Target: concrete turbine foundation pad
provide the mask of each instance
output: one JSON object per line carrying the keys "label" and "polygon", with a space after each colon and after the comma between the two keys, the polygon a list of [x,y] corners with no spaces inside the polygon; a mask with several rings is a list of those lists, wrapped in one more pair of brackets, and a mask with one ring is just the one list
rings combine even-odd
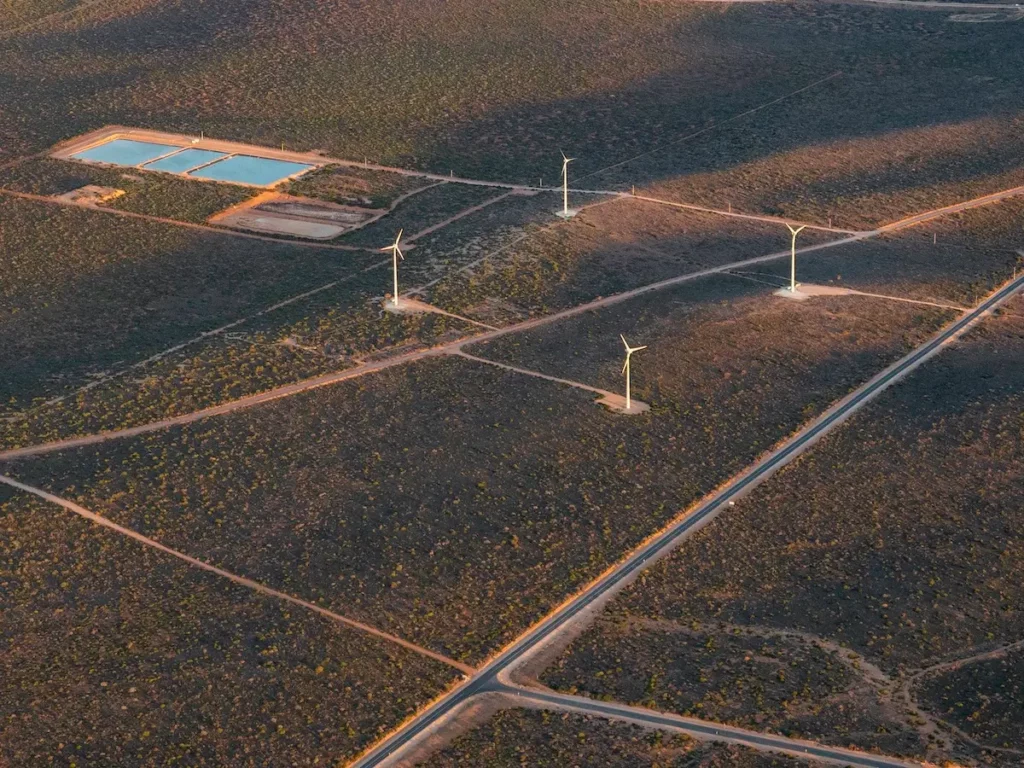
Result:
{"label": "concrete turbine foundation pad", "polygon": [[555,215],[561,218],[566,219],[572,218],[580,212],[575,209],[563,210],[556,211]]}
{"label": "concrete turbine foundation pad", "polygon": [[793,300],[801,301],[816,296],[840,296],[853,294],[854,292],[848,289],[838,287],[809,284],[797,284],[797,289],[795,292],[786,287],[774,291],[774,295]]}
{"label": "concrete turbine foundation pad", "polygon": [[798,290],[808,296],[834,296],[855,295],[857,292],[850,289],[834,286],[826,285],[806,284],[798,286]]}
{"label": "concrete turbine foundation pad", "polygon": [[600,397],[596,402],[606,407],[610,410],[627,415],[636,415],[650,411],[650,405],[631,397],[630,409],[626,410],[625,396],[609,393]]}
{"label": "concrete turbine foundation pad", "polygon": [[796,290],[792,290],[788,287],[780,288],[773,292],[773,295],[792,300],[801,301],[810,298],[810,294],[805,293],[801,290],[802,286],[798,284]]}
{"label": "concrete turbine foundation pad", "polygon": [[411,298],[400,297],[398,306],[396,306],[392,298],[386,297],[383,301],[383,309],[389,313],[401,315],[411,315],[436,312],[436,309],[432,306]]}

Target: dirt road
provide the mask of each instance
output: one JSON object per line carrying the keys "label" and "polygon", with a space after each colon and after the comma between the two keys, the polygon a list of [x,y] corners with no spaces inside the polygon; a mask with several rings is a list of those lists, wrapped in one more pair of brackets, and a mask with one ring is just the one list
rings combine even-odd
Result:
{"label": "dirt road", "polygon": [[428,657],[468,674],[475,671],[472,667],[358,621],[346,617],[317,605],[217,567],[164,545],[133,530],[126,528],[75,503],[52,494],[44,490],[23,483],[5,475],[0,475],[0,483],[32,495],[59,506],[96,524],[132,539],[146,546],[157,550],[183,561],[193,567],[209,572],[264,595],[288,602],[319,614],[331,620]]}
{"label": "dirt road", "polygon": [[[787,257],[791,254],[786,250],[685,274],[593,301],[554,313],[464,338],[438,346],[395,355],[389,358],[355,366],[346,370],[325,375],[193,412],[134,427],[4,451],[0,452],[0,461],[29,457],[149,433],[256,406],[318,388],[335,384],[387,369],[459,351],[466,346],[537,328],[588,312],[618,304],[638,296],[727,271]],[[838,240],[808,246],[797,251],[804,254],[862,240],[865,235],[856,235]]]}

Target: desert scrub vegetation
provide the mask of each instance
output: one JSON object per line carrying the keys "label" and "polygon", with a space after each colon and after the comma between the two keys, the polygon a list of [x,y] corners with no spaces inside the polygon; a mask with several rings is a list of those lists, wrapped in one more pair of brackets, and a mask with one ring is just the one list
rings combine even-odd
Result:
{"label": "desert scrub vegetation", "polygon": [[541,193],[536,195],[511,195],[500,202],[469,214],[417,239],[413,250],[406,254],[402,272],[411,286],[420,287],[448,276],[459,270],[469,270],[482,261],[498,258],[510,247],[556,221],[551,213],[557,209],[556,195],[552,193]]}
{"label": "desert scrub vegetation", "polygon": [[969,737],[999,750],[1000,756],[1009,761],[1020,756],[1024,741],[1024,654],[1018,642],[1016,649],[1004,654],[977,660],[968,660],[927,677],[918,683],[916,694],[921,705],[966,733]]}
{"label": "desert scrub vegetation", "polygon": [[375,255],[339,253],[196,232],[151,222],[113,218],[103,213],[75,208],[60,208],[25,200],[5,198],[0,199],[0,236],[5,244],[0,259],[6,277],[0,286],[0,362],[5,374],[0,380],[0,400],[7,409],[18,410],[36,399],[65,393],[110,370],[139,361],[166,348],[279,301],[350,273],[376,260]]}
{"label": "desert scrub vegetation", "polygon": [[423,762],[424,768],[511,768],[524,765],[566,768],[719,768],[811,768],[820,765],[779,755],[762,754],[739,746],[697,741],[686,736],[646,730],[638,726],[579,715],[543,710],[508,709],[497,712],[484,724],[462,736]]}
{"label": "desert scrub vegetation", "polygon": [[[1020,143],[1009,120],[1018,114],[1004,99],[1021,84],[1019,73],[999,74],[1000,58],[989,45],[1008,44],[1013,33],[1007,24],[988,25],[985,42],[939,13],[887,13],[887,9],[796,4],[783,7],[750,6],[723,13],[694,14],[670,27],[680,46],[704,55],[706,66],[689,59],[672,74],[661,65],[660,75],[628,88],[562,99],[555,108],[571,119],[578,137],[587,132],[593,138],[571,155],[581,158],[575,174],[589,174],[648,150],[660,150],[611,172],[588,176],[591,187],[668,182],[666,188],[689,192],[688,179],[716,178],[698,187],[720,206],[722,189],[743,193],[748,184],[778,211],[784,204],[792,210],[832,212],[832,205],[846,213],[846,200],[885,215],[883,204],[899,207],[902,189],[942,184],[944,193],[1006,170],[1016,170]],[[542,105],[533,103],[482,116],[492,138],[513,125],[526,140],[532,139],[531,116],[562,139],[560,128]],[[778,104],[724,126],[723,121],[839,70],[843,78],[793,96]],[[444,143],[439,162],[468,145],[484,147],[486,139],[475,140],[480,128],[471,125]],[[644,116],[632,137],[620,136],[621,149],[606,144],[627,115]],[[869,162],[842,163],[862,142],[880,138]],[[755,68],[762,55],[769,71],[786,60],[787,78],[768,83]],[[945,126],[961,126],[942,134],[946,148],[965,143],[965,159],[929,146]],[[813,172],[813,161],[822,167],[823,184],[805,197],[799,192]],[[974,123],[989,136],[1006,139],[1005,146],[978,143],[970,128]],[[869,194],[872,182],[889,194],[881,206]],[[933,80],[936,71],[946,72],[954,58],[958,65],[940,85]],[[672,143],[716,123],[713,131]],[[670,76],[676,89],[670,93],[659,90]],[[714,104],[696,86],[701,75]],[[763,165],[748,174],[732,173],[759,162]],[[987,121],[1003,123],[998,130],[984,130]],[[741,42],[751,46],[747,51],[730,51]],[[913,141],[897,141],[904,132],[913,136]],[[888,137],[891,160],[884,157]],[[893,165],[907,171],[901,178]],[[806,58],[794,61],[797,50]],[[715,58],[729,56],[729,64]]]}
{"label": "desert scrub vegetation", "polygon": [[[820,307],[777,300],[681,309],[679,293],[644,314],[638,305],[628,310],[654,326],[636,337],[653,343],[642,373],[637,366],[636,395],[653,405],[651,416],[627,420],[594,404],[592,395],[461,359],[423,361],[182,428],[13,465],[12,471],[193,553],[314,599],[319,599],[462,659],[478,659],[506,641],[670,518],[929,333],[942,313],[926,311],[915,329],[906,310],[858,317],[838,306],[824,323]],[[591,359],[572,361],[587,370],[581,378],[620,387],[618,338],[570,326],[563,329]],[[744,292],[749,284],[738,281],[719,290]],[[697,304],[708,299],[708,287],[696,291]],[[543,367],[531,352],[528,365]]]}
{"label": "desert scrub vegetation", "polygon": [[908,234],[917,232],[923,239],[933,239],[938,245],[951,244],[967,248],[989,248],[995,250],[1019,251],[1024,240],[1024,195],[1007,198],[996,204],[991,204],[948,215],[911,230]]}
{"label": "desert scrub vegetation", "polygon": [[254,190],[234,185],[205,182],[141,170],[100,168],[69,161],[44,158],[22,163],[0,173],[0,186],[18,192],[47,196],[58,196],[89,184],[111,187],[125,191],[125,195],[102,206],[124,211],[193,223],[204,223],[217,212],[245,201],[254,196]]}
{"label": "desert scrub vegetation", "polygon": [[[877,667],[897,686],[937,664],[973,657],[1001,643],[1019,642],[1024,632],[1019,574],[1024,566],[1024,543],[1021,538],[1021,462],[1024,451],[1019,353],[1024,334],[1020,299],[961,342],[913,373],[788,468],[781,471],[658,564],[616,600],[614,610],[643,620],[711,624],[715,622],[801,631],[845,647]],[[944,690],[951,682],[925,676],[919,706],[941,718],[960,702],[949,721],[983,746],[998,747],[1006,740],[1005,707],[1019,706],[1009,669],[1006,689],[991,692],[1010,704],[970,707],[989,693],[983,670],[977,679],[983,690],[976,693],[965,687]],[[932,758],[983,758],[972,745],[940,730]],[[954,679],[965,684],[972,679],[967,661]]]}
{"label": "desert scrub vegetation", "polygon": [[329,764],[350,757],[450,684],[454,673],[441,664],[200,571],[38,500],[4,490],[0,492],[0,584],[5,602],[0,631],[0,760],[15,765],[166,765],[184,761],[196,766],[240,766]]}
{"label": "desert scrub vegetation", "polygon": [[[785,226],[682,210],[640,201],[624,199],[604,202],[584,211],[573,220],[544,229],[474,268],[458,272],[440,281],[428,294],[432,303],[463,315],[492,322],[504,322],[547,313],[701,269],[783,250],[789,242]],[[806,244],[842,237],[809,230]]]}
{"label": "desert scrub vegetation", "polygon": [[18,409],[11,408],[6,419],[0,420],[0,445],[13,447],[138,425],[189,412],[352,366],[363,360],[457,338],[473,330],[467,323],[437,314],[397,315],[382,311],[380,304],[387,278],[384,269],[348,277],[342,276],[336,285],[299,301],[250,318],[224,333],[203,338],[138,367],[118,367],[109,371],[106,378],[91,380],[87,386],[68,387],[64,400],[38,399]]}
{"label": "desert scrub vegetation", "polygon": [[465,210],[502,195],[504,190],[445,182],[432,183],[426,180],[418,186],[423,190],[405,199],[392,211],[382,218],[338,239],[345,244],[369,247],[381,247],[392,243],[399,230],[403,230],[406,237],[412,237],[419,232],[436,225]]}
{"label": "desert scrub vegetation", "polygon": [[[734,447],[726,447],[744,431],[751,435],[783,428],[788,418],[810,417],[921,342],[955,315],[949,311],[864,297],[819,297],[802,303],[772,297],[768,286],[729,275],[711,275],[525,332],[508,335],[468,347],[466,351],[484,357],[618,392],[623,387],[620,332],[633,343],[649,345],[633,366],[634,396],[685,419],[688,427],[700,429],[691,435],[710,464],[729,463]],[[734,412],[738,420],[734,426],[716,421],[724,411]],[[707,453],[712,445],[722,446],[722,452]],[[714,426],[701,424],[704,418],[715,419]],[[772,444],[755,441],[761,451]],[[679,448],[692,444],[684,439]]]}
{"label": "desert scrub vegetation", "polygon": [[543,676],[543,682],[561,691],[618,701],[751,728],[846,745],[863,740],[863,734],[872,734],[867,746],[889,753],[917,752],[919,733],[905,722],[902,711],[889,702],[881,680],[862,674],[860,661],[841,650],[793,633],[774,632],[766,629],[693,622],[686,624],[616,612],[606,615],[584,633]]}
{"label": "desert scrub vegetation", "polygon": [[[770,108],[594,177],[592,184],[625,188],[631,183],[662,196],[721,207],[728,201],[738,208],[855,228],[871,228],[917,211],[943,206],[1024,182],[1020,161],[1022,113],[1006,106],[1003,95],[1019,87],[1020,74],[1000,75],[993,50],[942,14],[891,14],[851,6],[838,11],[810,4],[781,7],[760,6],[743,15],[716,19],[733,34],[757,36],[776,30],[810,55],[819,55],[843,75]],[[936,71],[946,72],[950,60],[958,60],[957,72],[937,86],[934,81]],[[1009,32],[1007,25],[995,24],[989,32],[993,42]],[[761,23],[760,33],[747,25]]]}
{"label": "desert scrub vegetation", "polygon": [[384,171],[332,164],[307,174],[289,184],[287,190],[289,194],[316,198],[339,204],[379,209],[389,209],[399,198],[431,184],[428,179]]}
{"label": "desert scrub vegetation", "polygon": [[0,32],[7,30],[12,30],[40,20],[48,15],[72,9],[81,4],[82,0],[0,0]]}
{"label": "desert scrub vegetation", "polygon": [[[644,187],[645,193],[715,207],[734,206],[737,210],[789,217],[818,224],[857,229],[871,229],[921,211],[938,208],[1024,184],[1024,171],[1018,161],[1024,145],[1020,138],[1024,117],[1014,115],[1006,117],[979,117],[950,124],[900,129],[818,143],[797,144],[780,153],[750,152],[750,161],[734,165],[709,159],[707,172],[670,176]],[[779,127],[777,113],[724,127],[684,146],[688,157],[724,153],[776,141],[788,144],[803,117],[824,107],[813,104],[797,108],[789,124]],[[849,100],[850,105],[862,103],[861,93],[878,85],[864,80],[852,85],[849,78],[859,79],[856,74],[848,74],[806,99],[822,103]],[[622,185],[639,169],[629,166],[619,173]],[[838,120],[846,121],[846,114],[828,110]],[[677,162],[684,163],[681,149]]]}
{"label": "desert scrub vegetation", "polygon": [[[91,11],[51,32],[17,37],[3,52],[4,70],[24,73],[10,95],[20,94],[27,107],[14,119],[5,110],[0,133],[16,129],[40,149],[58,140],[108,122],[179,130],[278,146],[283,141],[296,149],[320,149],[330,155],[428,166],[434,145],[447,139],[451,128],[473,125],[482,114],[509,106],[595,92],[595,81],[611,87],[629,85],[658,71],[651,59],[701,61],[691,50],[680,50],[666,27],[694,14],[674,7],[648,14],[616,0],[588,3],[503,2],[486,10],[466,0],[445,8],[402,0],[368,8],[344,2],[299,3],[284,11],[272,2],[185,3],[180,0],[169,3],[136,3],[117,12]],[[442,171],[483,170],[496,155],[515,149],[521,161],[532,156],[542,138],[550,153],[549,127],[523,138],[516,125],[497,136],[497,148],[476,146],[457,164],[444,163]],[[637,143],[622,125],[613,137],[602,140],[607,153],[619,139],[632,149]],[[580,64],[566,65],[563,46],[572,44]],[[152,46],[125,46],[143,33],[157,42]],[[40,68],[53,51],[60,51],[60,63]],[[43,86],[52,72],[60,72],[60,86]],[[501,164],[490,172],[514,169],[513,162]],[[212,39],[219,41],[215,51],[203,47]],[[615,115],[602,112],[601,121],[615,121]],[[517,172],[534,176],[532,164]],[[534,53],[525,59],[521,54],[528,44]],[[109,50],[132,54],[119,60]],[[66,120],[59,126],[49,122],[59,115]],[[309,111],[309,103],[322,104],[321,110]],[[29,59],[37,68],[17,66]]]}
{"label": "desert scrub vegetation", "polygon": [[[1013,24],[956,25],[941,14],[858,7],[717,8],[671,3],[643,5],[621,0],[502,0],[484,7],[470,0],[442,5],[402,0],[355,7],[341,0],[292,3],[287,10],[268,0],[195,4],[176,0],[164,3],[122,2],[116,10],[93,8],[56,28],[16,37],[0,50],[0,65],[18,79],[1,93],[0,135],[19,139],[0,150],[5,157],[46,148],[58,140],[113,122],[292,147],[346,157],[512,181],[551,183],[559,169],[558,147],[578,158],[578,178],[659,146],[666,151],[622,167],[626,184],[718,171],[807,147],[1005,116],[1022,75]],[[675,140],[775,99],[840,69],[852,86],[825,85],[727,127],[755,126],[753,140],[728,132],[708,151],[699,140],[668,147]],[[909,174],[894,184],[917,185],[922,181]],[[913,170],[914,157],[904,152],[902,163]],[[154,45],[125,44],[148,37]]]}

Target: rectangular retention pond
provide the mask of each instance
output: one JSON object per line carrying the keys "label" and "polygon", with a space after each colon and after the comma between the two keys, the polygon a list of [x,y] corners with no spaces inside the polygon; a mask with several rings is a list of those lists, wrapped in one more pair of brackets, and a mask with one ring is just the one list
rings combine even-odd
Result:
{"label": "rectangular retention pond", "polygon": [[234,155],[189,174],[191,176],[216,181],[231,182],[259,186],[269,186],[307,171],[313,167],[312,165],[244,155]]}
{"label": "rectangular retention pond", "polygon": [[74,159],[91,162],[133,167],[159,158],[179,150],[178,146],[138,141],[126,139],[116,139],[71,155]]}
{"label": "rectangular retention pond", "polygon": [[198,140],[192,139],[190,145],[185,143],[186,137],[180,137],[181,142],[166,143],[158,136],[151,140],[128,138],[123,136],[111,136],[106,141],[63,156],[78,161],[169,173],[195,179],[238,184],[257,187],[272,187],[317,167],[317,163],[278,159],[262,156],[258,147],[251,147],[249,151],[237,151],[245,146],[224,142],[211,148],[196,147]]}
{"label": "rectangular retention pond", "polygon": [[225,153],[207,150],[189,148],[146,164],[142,167],[146,169],[171,173],[183,173],[213,162],[226,156]]}

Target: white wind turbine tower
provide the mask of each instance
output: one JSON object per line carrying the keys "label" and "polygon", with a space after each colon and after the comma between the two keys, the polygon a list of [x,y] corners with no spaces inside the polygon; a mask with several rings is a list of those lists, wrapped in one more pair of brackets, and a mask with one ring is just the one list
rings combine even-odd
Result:
{"label": "white wind turbine tower", "polygon": [[567,158],[563,151],[561,153],[563,160],[562,170],[563,184],[563,210],[558,215],[564,218],[569,218],[575,215],[576,211],[570,209],[568,205],[568,179],[567,172],[569,163],[573,162],[576,158]]}
{"label": "white wind turbine tower", "polygon": [[400,248],[400,241],[404,230],[400,230],[393,245],[379,249],[383,252],[391,252],[393,256],[393,306],[397,309],[399,306],[398,273],[398,265],[399,259],[404,260],[404,256]]}
{"label": "white wind turbine tower", "polygon": [[631,347],[621,333],[620,335],[626,351],[626,358],[622,371],[626,378],[626,386],[625,409],[627,413],[631,410],[631,354],[647,348],[647,346]]}

